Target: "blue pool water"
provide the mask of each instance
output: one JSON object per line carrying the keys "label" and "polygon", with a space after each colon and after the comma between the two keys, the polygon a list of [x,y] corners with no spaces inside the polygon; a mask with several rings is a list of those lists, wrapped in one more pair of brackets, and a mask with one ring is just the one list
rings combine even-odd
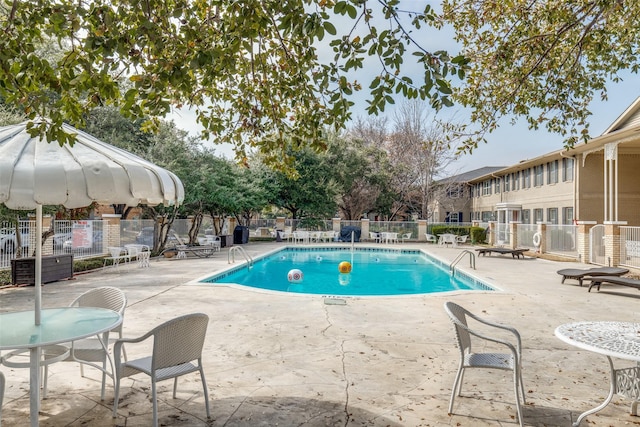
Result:
{"label": "blue pool water", "polygon": [[[209,283],[233,283],[263,289],[286,292],[341,296],[359,296],[402,295],[444,292],[458,290],[493,290],[491,287],[459,272],[452,277],[447,266],[417,250],[384,250],[369,248],[348,249],[334,248],[306,248],[287,248],[261,259],[255,261],[252,268],[239,268],[202,280]],[[290,283],[287,276],[292,269],[300,269],[304,275],[301,283]],[[352,264],[352,273],[344,274],[339,272],[338,266],[343,260]]]}

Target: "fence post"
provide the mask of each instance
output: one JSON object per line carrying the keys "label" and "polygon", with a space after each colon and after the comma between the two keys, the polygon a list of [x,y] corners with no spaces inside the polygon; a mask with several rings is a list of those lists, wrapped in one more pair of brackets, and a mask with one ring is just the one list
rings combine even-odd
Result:
{"label": "fence post", "polygon": [[619,265],[621,253],[620,248],[620,226],[628,225],[626,221],[604,221],[605,231],[605,258],[608,266],[615,267]]}
{"label": "fence post", "polygon": [[417,220],[418,226],[418,233],[417,240],[422,242],[426,241],[427,225],[427,220],[421,219]]}
{"label": "fence post", "polygon": [[488,242],[490,246],[495,246],[496,242],[497,242],[496,229],[496,221],[490,221],[488,222],[489,228],[489,242]]}
{"label": "fence post", "polygon": [[547,240],[546,231],[547,227],[547,223],[545,222],[538,222],[537,225],[538,225],[538,229],[537,233],[541,234],[540,235],[540,246],[541,247],[537,248],[538,253],[544,253],[546,252]]}
{"label": "fence post", "polygon": [[285,231],[285,217],[277,217],[276,220],[276,227],[275,225],[276,230],[280,230]]}

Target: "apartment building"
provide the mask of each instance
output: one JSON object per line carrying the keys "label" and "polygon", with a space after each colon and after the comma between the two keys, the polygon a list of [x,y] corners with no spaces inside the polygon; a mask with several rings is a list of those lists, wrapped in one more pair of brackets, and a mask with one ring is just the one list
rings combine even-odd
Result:
{"label": "apartment building", "polygon": [[448,200],[444,194],[435,205],[444,206],[454,203],[461,209],[456,216],[480,222],[496,221],[503,226],[513,221],[529,224],[544,222],[552,224],[571,224],[579,221],[612,222],[640,226],[640,97],[601,135],[569,150],[563,149],[522,161],[517,164],[481,173],[484,169],[478,169],[465,178],[464,174],[448,179],[458,181],[464,190],[457,192],[456,197],[463,193],[466,200]]}

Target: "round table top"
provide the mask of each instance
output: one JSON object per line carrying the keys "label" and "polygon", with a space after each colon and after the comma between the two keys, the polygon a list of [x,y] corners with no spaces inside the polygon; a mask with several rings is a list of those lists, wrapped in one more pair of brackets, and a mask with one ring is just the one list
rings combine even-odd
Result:
{"label": "round table top", "polygon": [[564,324],[557,327],[554,333],[558,338],[567,343],[583,349],[608,356],[635,361],[640,361],[640,323],[621,322],[611,321],[589,321]]}
{"label": "round table top", "polygon": [[46,308],[41,311],[41,324],[36,326],[34,310],[16,312],[0,313],[0,349],[9,349],[30,348],[73,341],[102,333],[111,330],[122,322],[122,315],[112,310],[102,308],[82,307]]}

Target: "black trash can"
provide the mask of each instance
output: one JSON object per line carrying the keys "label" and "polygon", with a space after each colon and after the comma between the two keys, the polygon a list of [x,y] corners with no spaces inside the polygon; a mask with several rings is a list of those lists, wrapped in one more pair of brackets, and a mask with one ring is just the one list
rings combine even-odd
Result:
{"label": "black trash can", "polygon": [[244,244],[248,243],[249,239],[249,228],[245,226],[241,226],[239,225],[235,227],[234,232],[234,238],[233,243],[236,244]]}

